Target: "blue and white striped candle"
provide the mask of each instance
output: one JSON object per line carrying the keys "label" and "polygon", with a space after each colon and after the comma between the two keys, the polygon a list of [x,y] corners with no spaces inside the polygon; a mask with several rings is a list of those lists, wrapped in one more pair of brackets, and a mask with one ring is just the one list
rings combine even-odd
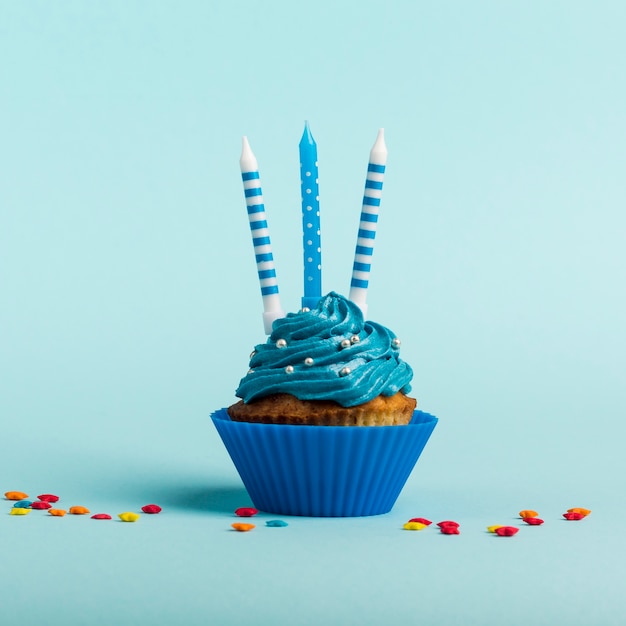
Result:
{"label": "blue and white striped candle", "polygon": [[271,334],[273,321],[286,315],[280,304],[279,292],[263,198],[257,161],[250,147],[247,137],[243,136],[242,151],[240,159],[240,166],[248,215],[249,220],[264,308],[263,319],[265,334]]}
{"label": "blue and white striped candle", "polygon": [[386,164],[388,154],[384,139],[384,129],[379,129],[376,140],[371,150],[366,179],[356,247],[349,295],[349,299],[356,303],[362,311],[365,318],[367,315],[367,305],[366,301],[371,267],[371,259],[373,252]]}
{"label": "blue and white striped candle", "polygon": [[308,122],[305,122],[305,127],[299,144],[303,235],[304,287],[304,295],[302,299],[302,307],[312,309],[316,306],[322,294],[321,289],[321,241],[317,151],[317,145],[311,133]]}

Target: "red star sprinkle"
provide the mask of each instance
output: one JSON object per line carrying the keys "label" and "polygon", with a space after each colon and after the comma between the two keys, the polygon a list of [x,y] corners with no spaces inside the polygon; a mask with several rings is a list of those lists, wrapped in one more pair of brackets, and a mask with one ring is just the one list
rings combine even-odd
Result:
{"label": "red star sprinkle", "polygon": [[573,512],[568,512],[563,514],[564,518],[571,521],[584,519],[585,515],[581,513]]}
{"label": "red star sprinkle", "polygon": [[59,497],[55,495],[51,494],[43,494],[38,496],[37,495],[38,500],[45,502],[55,503],[59,501]]}
{"label": "red star sprinkle", "polygon": [[101,514],[96,514],[92,516],[91,515],[91,519],[104,520],[108,520],[112,519],[111,515],[104,513],[99,513]]}
{"label": "red star sprinkle", "polygon": [[162,508],[159,506],[155,504],[150,504],[143,506],[141,510],[145,513],[148,514],[157,514],[161,512]]}
{"label": "red star sprinkle", "polygon": [[526,517],[522,520],[526,523],[530,525],[540,525],[544,523],[544,520],[538,517]]}
{"label": "red star sprinkle", "polygon": [[425,525],[428,526],[432,524],[433,523],[429,520],[424,518],[418,517],[409,520],[409,523],[414,522],[420,523]]}
{"label": "red star sprinkle", "polygon": [[44,510],[52,508],[52,506],[49,502],[45,501],[36,501],[31,504],[31,508],[34,509]]}
{"label": "red star sprinkle", "polygon": [[259,512],[257,509],[250,507],[243,507],[235,509],[235,514],[240,517],[251,517],[255,515]]}
{"label": "red star sprinkle", "polygon": [[460,524],[454,521],[449,520],[445,520],[438,523],[437,524],[440,528],[447,527],[454,527],[459,528]]}
{"label": "red star sprinkle", "polygon": [[459,535],[460,531],[458,525],[443,525],[445,526],[440,526],[440,531],[442,534],[451,535]]}
{"label": "red star sprinkle", "polygon": [[496,529],[495,528],[495,533],[499,536],[512,536],[516,534],[519,530],[518,528],[510,526],[502,526]]}

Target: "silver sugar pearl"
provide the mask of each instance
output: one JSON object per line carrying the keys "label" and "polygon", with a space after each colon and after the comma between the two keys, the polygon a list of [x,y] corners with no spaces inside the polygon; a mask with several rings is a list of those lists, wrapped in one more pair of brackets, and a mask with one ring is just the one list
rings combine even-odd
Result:
{"label": "silver sugar pearl", "polygon": [[256,349],[255,351],[254,349],[250,354],[249,358],[252,359],[257,353]]}
{"label": "silver sugar pearl", "polygon": [[305,357],[304,364],[307,366],[312,366],[314,363],[314,359],[311,357],[307,357],[306,359]]}
{"label": "silver sugar pearl", "polygon": [[276,341],[276,347],[280,349],[287,347],[287,342],[285,339],[281,338]]}
{"label": "silver sugar pearl", "polygon": [[392,347],[396,349],[400,348],[401,343],[400,339],[396,338],[392,339],[391,343]]}
{"label": "silver sugar pearl", "polygon": [[344,349],[349,348],[352,344],[350,340],[349,339],[345,339],[343,340],[342,340],[340,345],[342,349]]}
{"label": "silver sugar pearl", "polygon": [[254,373],[254,370],[253,369],[249,369],[247,373],[249,375]]}
{"label": "silver sugar pearl", "polygon": [[289,365],[285,367],[285,373],[288,374],[292,374],[294,371],[294,367],[291,365]]}
{"label": "silver sugar pearl", "polygon": [[310,312],[310,308],[308,307],[304,307],[299,311],[302,313],[306,313]]}
{"label": "silver sugar pearl", "polygon": [[351,369],[349,367],[345,367],[340,370],[340,376],[346,376],[350,374],[351,373]]}
{"label": "silver sugar pearl", "polygon": [[360,337],[357,335],[353,335],[350,339],[351,343],[354,344],[358,343],[360,341]]}

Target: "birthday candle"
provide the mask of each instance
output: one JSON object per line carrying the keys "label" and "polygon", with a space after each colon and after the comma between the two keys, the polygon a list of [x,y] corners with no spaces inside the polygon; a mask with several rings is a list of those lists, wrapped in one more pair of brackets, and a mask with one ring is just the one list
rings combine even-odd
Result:
{"label": "birthday candle", "polygon": [[304,295],[302,299],[302,308],[314,308],[321,297],[321,249],[318,174],[317,145],[310,131],[309,124],[305,121],[305,127],[299,145],[301,180],[301,189],[303,232],[304,288]]}
{"label": "birthday candle", "polygon": [[371,268],[371,260],[375,238],[387,156],[387,150],[384,140],[384,129],[380,128],[370,154],[356,247],[353,268],[349,298],[360,307],[365,318],[367,314],[367,307],[366,300]]}
{"label": "birthday candle", "polygon": [[272,330],[272,324],[274,320],[286,316],[280,304],[278,286],[264,204],[257,162],[246,137],[244,135],[242,145],[242,151],[240,159],[240,166],[249,220],[264,308],[263,318],[265,334],[270,334]]}

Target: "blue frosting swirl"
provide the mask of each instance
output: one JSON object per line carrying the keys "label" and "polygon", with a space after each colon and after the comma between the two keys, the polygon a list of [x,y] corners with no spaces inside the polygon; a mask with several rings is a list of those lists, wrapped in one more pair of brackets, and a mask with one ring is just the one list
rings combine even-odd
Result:
{"label": "blue frosting swirl", "polygon": [[273,331],[266,343],[256,346],[250,360],[250,371],[240,382],[236,395],[247,402],[275,393],[291,394],[302,400],[333,400],[345,407],[362,404],[379,395],[391,396],[400,391],[408,394],[413,373],[411,367],[399,358],[399,341],[394,333],[382,325],[364,320],[359,307],[341,295],[332,292],[320,299],[316,309],[304,312],[292,313],[274,322]]}

